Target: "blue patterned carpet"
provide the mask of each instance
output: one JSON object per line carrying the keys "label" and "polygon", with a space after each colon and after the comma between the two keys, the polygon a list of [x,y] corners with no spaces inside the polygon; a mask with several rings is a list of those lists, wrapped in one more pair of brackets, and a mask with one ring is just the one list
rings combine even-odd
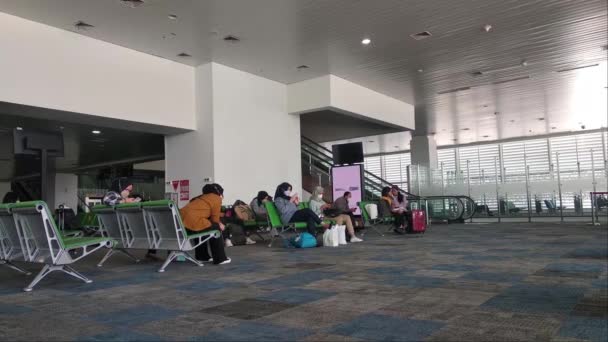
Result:
{"label": "blue patterned carpet", "polygon": [[[608,239],[606,227],[593,227],[582,224],[541,224],[505,223],[481,225],[433,225],[425,235],[380,237],[370,231],[363,243],[339,247],[298,250],[279,247],[267,248],[264,244],[234,247],[227,250],[233,261],[231,265],[197,267],[189,263],[174,263],[163,273],[155,273],[160,262],[146,261],[136,264],[117,253],[102,268],[94,267],[103,254],[95,254],[73,266],[95,282],[84,284],[60,274],[54,274],[41,282],[31,294],[20,291],[34,276],[24,276],[0,265],[0,340],[160,341],[164,340],[257,341],[299,340],[318,341],[531,341],[608,341]],[[39,265],[22,265],[33,272],[39,271]]]}

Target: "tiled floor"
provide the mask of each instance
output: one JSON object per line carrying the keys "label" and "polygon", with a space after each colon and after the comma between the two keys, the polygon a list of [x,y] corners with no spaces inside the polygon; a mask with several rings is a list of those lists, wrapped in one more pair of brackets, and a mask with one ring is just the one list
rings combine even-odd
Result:
{"label": "tiled floor", "polygon": [[[56,273],[43,281],[31,294],[20,290],[31,279],[0,266],[0,340],[187,340],[262,341],[271,340],[342,341],[378,340],[485,341],[528,340],[559,341],[608,341],[608,228],[568,223],[506,223],[502,224],[433,225],[425,235],[380,237],[372,233],[364,237],[366,242],[336,248],[296,249],[268,248],[261,244],[227,249],[234,262],[230,265],[197,267],[189,263],[174,263],[162,274],[154,272],[160,263],[148,261],[136,264],[117,253],[100,269],[94,266],[103,254],[94,255],[76,264],[75,268],[93,279],[95,283],[85,284]],[[35,265],[24,265],[33,272],[40,268]]]}

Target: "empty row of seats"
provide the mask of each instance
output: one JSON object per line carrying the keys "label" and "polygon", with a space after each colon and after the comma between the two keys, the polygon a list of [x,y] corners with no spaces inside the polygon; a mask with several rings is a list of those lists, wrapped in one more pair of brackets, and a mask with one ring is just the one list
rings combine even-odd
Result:
{"label": "empty row of seats", "polygon": [[64,236],[56,224],[45,202],[34,201],[14,204],[0,204],[0,263],[26,275],[30,273],[15,264],[17,262],[44,264],[43,268],[23,291],[31,291],[36,284],[53,271],[61,271],[88,283],[92,281],[76,271],[69,265],[102,248],[110,249],[98,265],[102,265],[116,250],[130,255],[128,249],[149,249],[166,250],[170,252],[168,258],[158,271],[163,273],[170,262],[180,255],[200,266],[204,265],[190,256],[188,252],[207,241],[210,237],[219,237],[220,232],[213,230],[195,234],[189,234],[184,227],[178,210],[171,201],[155,201],[151,202],[122,204],[115,207],[97,206],[93,208],[99,220],[99,237],[84,237]]}

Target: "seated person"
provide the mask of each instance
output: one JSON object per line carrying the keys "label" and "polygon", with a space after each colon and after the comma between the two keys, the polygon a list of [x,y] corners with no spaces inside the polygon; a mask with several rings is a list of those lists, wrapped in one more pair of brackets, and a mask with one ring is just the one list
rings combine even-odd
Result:
{"label": "seated person", "polygon": [[[388,202],[390,210],[393,216],[394,220],[394,232],[400,234],[404,234],[406,231],[406,225],[405,227],[406,220],[411,222],[411,215],[408,215],[407,207],[407,201],[403,195],[397,190],[399,189],[385,187],[382,191],[382,199]],[[411,227],[411,223],[407,226]],[[410,217],[408,220],[408,216]]]}
{"label": "seated person", "polygon": [[351,192],[347,191],[346,191],[343,196],[335,200],[333,204],[333,208],[340,211],[343,214],[350,216],[352,222],[357,226],[357,222],[354,213],[357,209],[358,208],[352,207],[351,207],[349,202],[352,197],[352,196]]}
{"label": "seated person", "polygon": [[[215,183],[205,185],[202,190],[202,195],[194,198],[184,207],[180,211],[183,223],[189,233],[199,233],[203,231],[212,229],[216,230],[225,231],[225,226],[220,220],[223,195],[224,190],[220,185]],[[223,236],[222,238],[221,234],[219,238],[210,238],[207,242],[202,244],[195,249],[195,258],[201,261],[211,261],[215,264],[228,264],[232,260],[225,255]],[[208,247],[211,251],[211,256],[209,256]]]}
{"label": "seated person", "polygon": [[[308,208],[298,210],[299,198],[297,194],[292,192],[292,186],[288,183],[284,182],[277,187],[274,201],[281,219],[282,223],[286,225],[290,223],[299,222],[305,222],[307,225],[307,231],[314,236],[316,236],[316,231],[317,225],[322,223],[321,219],[311,210]],[[330,225],[324,225],[325,229]]]}
{"label": "seated person", "polygon": [[129,196],[133,190],[133,186],[129,179],[125,177],[121,177],[112,181],[111,187],[105,195],[103,199],[103,204],[111,206],[114,206],[121,203],[126,203],[139,202],[142,198],[133,198]]}
{"label": "seated person", "polygon": [[[309,203],[309,206],[312,211],[322,219],[324,216],[334,221],[340,225],[345,225],[349,235],[350,235],[350,243],[364,241],[356,236],[353,225],[350,216],[345,214],[339,214],[329,213],[333,210],[326,210],[331,208],[331,204],[326,203],[323,199],[324,189],[318,185],[315,189]],[[328,213],[327,215],[324,213]]]}
{"label": "seated person", "polygon": [[259,191],[256,197],[251,201],[250,206],[254,212],[256,216],[256,221],[268,221],[268,216],[267,211],[264,203],[268,201],[272,201],[272,197],[265,191]]}
{"label": "seated person", "polygon": [[[256,222],[256,216],[252,209],[244,202],[240,200],[236,200],[232,207],[234,214],[236,223],[243,225],[242,230],[245,237],[245,244],[249,245],[256,244],[255,240],[251,239],[251,233],[250,229],[245,229],[244,223],[248,221]],[[231,231],[232,236],[234,237],[234,233],[235,232]]]}

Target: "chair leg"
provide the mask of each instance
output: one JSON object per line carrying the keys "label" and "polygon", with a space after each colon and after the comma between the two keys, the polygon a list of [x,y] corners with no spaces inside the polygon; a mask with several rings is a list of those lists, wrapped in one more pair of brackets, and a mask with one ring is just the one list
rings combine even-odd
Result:
{"label": "chair leg", "polygon": [[121,248],[116,250],[124,254],[133,260],[134,262],[139,263],[140,261],[141,260],[137,258],[128,251],[125,249],[124,249]]}
{"label": "chair leg", "polygon": [[63,265],[58,269],[60,270],[67,274],[72,276],[85,282],[86,283],[90,283],[94,282],[75,270],[70,266],[68,265]]}
{"label": "chair leg", "polygon": [[384,234],[377,229],[376,226],[377,225],[371,224],[373,225],[368,226],[372,229],[378,234],[381,236],[384,236]]}
{"label": "chair leg", "polygon": [[190,261],[200,267],[205,265],[200,261],[192,257],[192,256],[185,252],[180,252],[179,255],[182,255],[185,259]]}
{"label": "chair leg", "polygon": [[109,248],[107,252],[97,265],[97,267],[102,267],[105,262],[109,257],[115,253],[115,250],[111,248]]}
{"label": "chair leg", "polygon": [[171,251],[167,258],[163,264],[159,269],[158,272],[160,273],[164,272],[166,267],[176,258],[178,254],[174,251]]}
{"label": "chair leg", "polygon": [[33,287],[39,282],[47,275],[53,271],[50,265],[46,264],[43,268],[36,276],[28,286],[23,289],[26,293],[32,291]]}
{"label": "chair leg", "polygon": [[11,262],[9,261],[4,260],[0,260],[0,265],[4,265],[16,271],[26,275],[30,275],[32,273],[17,266]]}

